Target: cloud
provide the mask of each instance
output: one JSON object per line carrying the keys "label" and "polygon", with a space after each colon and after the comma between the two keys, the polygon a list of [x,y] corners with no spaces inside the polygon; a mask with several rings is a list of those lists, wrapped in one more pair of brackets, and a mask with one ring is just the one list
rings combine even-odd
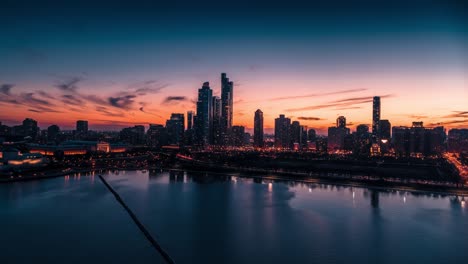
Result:
{"label": "cloud", "polygon": [[36,93],[42,97],[49,99],[55,99],[53,98],[55,97],[50,94],[44,91],[36,91]]}
{"label": "cloud", "polygon": [[468,119],[463,119],[465,120],[452,120],[446,121],[435,123],[430,123],[429,126],[436,126],[445,125],[462,124],[468,124]]}
{"label": "cloud", "polygon": [[134,102],[134,100],[133,99],[137,97],[134,95],[124,95],[126,96],[114,97],[109,97],[108,100],[109,104],[114,107],[125,109],[127,110],[130,109]]}
{"label": "cloud", "polygon": [[[284,111],[293,112],[312,110],[315,110],[334,107],[343,108],[356,107],[355,105],[359,104],[368,103],[373,101],[373,96],[367,96],[365,97],[355,97],[343,99],[332,101],[328,103],[319,105],[296,108],[287,109]],[[389,94],[381,96],[379,97],[384,98],[392,97],[394,96]]]}
{"label": "cloud", "polygon": [[347,106],[343,107],[338,107],[334,109],[337,110],[347,110],[356,109],[360,109],[363,107],[355,106],[345,107]]}
{"label": "cloud", "polygon": [[316,117],[307,117],[301,116],[296,118],[299,120],[310,121],[316,121],[323,120],[323,119]]}
{"label": "cloud", "polygon": [[413,115],[408,115],[409,118],[417,119],[417,120],[421,119],[425,119],[429,117],[426,115],[421,115],[411,114]]}
{"label": "cloud", "polygon": [[357,89],[350,89],[337,91],[333,92],[329,92],[313,94],[300,95],[294,96],[279,97],[268,99],[271,101],[285,100],[294,99],[306,98],[324,96],[329,95],[342,94],[358,92],[364,91],[368,90],[364,88],[359,88]]}
{"label": "cloud", "polygon": [[118,112],[113,112],[108,109],[105,107],[97,106],[96,109],[96,111],[102,114],[113,117],[123,117],[124,115],[124,113]]}
{"label": "cloud", "polygon": [[61,91],[75,92],[78,88],[77,84],[81,81],[84,80],[80,77],[73,77],[65,81],[63,81],[55,85],[58,89],[63,90]]}
{"label": "cloud", "polygon": [[164,99],[163,104],[167,104],[172,102],[174,101],[178,102],[182,101],[186,101],[188,100],[186,96],[169,96]]}
{"label": "cloud", "polygon": [[[364,102],[368,102],[373,100],[373,96],[367,96],[363,97],[355,97],[343,99],[332,101],[332,103],[342,103],[359,102],[357,103]],[[391,97],[394,95],[388,94],[386,95],[380,96],[380,98],[386,98]]]}
{"label": "cloud", "polygon": [[67,94],[66,95],[62,95],[62,102],[69,105],[83,105],[83,101],[81,100],[77,97],[73,95]]}
{"label": "cloud", "polygon": [[31,92],[29,93],[23,93],[19,95],[22,104],[33,105],[51,106],[55,105],[54,104],[47,100],[37,98],[33,95],[35,94]]}
{"label": "cloud", "polygon": [[468,111],[453,111],[452,110],[453,114],[448,115],[441,117],[444,118],[468,118]]}
{"label": "cloud", "polygon": [[8,96],[11,95],[11,89],[15,86],[12,84],[1,84],[0,87],[0,93],[1,93]]}

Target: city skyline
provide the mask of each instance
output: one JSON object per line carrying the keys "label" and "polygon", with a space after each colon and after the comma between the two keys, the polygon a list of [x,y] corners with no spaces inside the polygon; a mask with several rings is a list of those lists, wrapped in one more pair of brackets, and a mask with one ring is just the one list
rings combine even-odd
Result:
{"label": "city skyline", "polygon": [[26,116],[38,120],[41,127],[57,124],[64,129],[72,129],[76,120],[86,119],[93,130],[116,130],[133,125],[164,124],[171,114],[196,110],[197,90],[203,82],[210,82],[213,94],[222,98],[220,73],[226,72],[234,83],[234,111],[231,125],[241,125],[251,132],[253,128],[253,114],[258,108],[264,112],[265,133],[273,133],[274,119],[281,113],[324,134],[339,116],[346,116],[350,128],[355,129],[358,124],[371,124],[372,97],[379,96],[383,99],[381,118],[390,120],[393,126],[408,126],[414,121],[423,121],[426,127],[441,125],[447,128],[468,127],[466,78],[468,53],[463,10],[460,1],[379,1],[357,1],[353,4],[340,1],[322,2],[284,6],[280,3],[241,3],[224,4],[211,3],[187,4],[180,10],[177,5],[149,3],[129,6],[122,4],[105,13],[107,6],[98,4],[91,7],[85,2],[74,7],[63,3],[44,9],[33,3],[26,8],[14,3],[5,5],[6,19],[0,44],[0,55],[7,63],[0,65],[0,120],[7,125],[19,124]]}

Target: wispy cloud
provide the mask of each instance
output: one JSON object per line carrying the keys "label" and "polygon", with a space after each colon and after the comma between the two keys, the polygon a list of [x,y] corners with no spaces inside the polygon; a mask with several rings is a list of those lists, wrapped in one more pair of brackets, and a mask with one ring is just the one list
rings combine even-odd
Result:
{"label": "wispy cloud", "polygon": [[323,96],[339,94],[355,93],[356,92],[366,91],[368,89],[362,88],[358,88],[356,89],[350,89],[337,91],[331,92],[320,93],[312,94],[299,95],[293,96],[279,97],[268,99],[271,101],[285,100],[294,99],[306,98]]}
{"label": "wispy cloud", "polygon": [[[339,108],[344,108],[355,107],[360,104],[372,102],[373,98],[373,96],[368,96],[364,97],[355,97],[337,100],[329,102],[325,104],[316,105],[312,106],[308,106],[297,108],[293,108],[287,109],[284,111],[293,112],[312,110],[315,110],[334,107]],[[388,94],[379,97],[384,98],[392,97],[395,95]]]}
{"label": "wispy cloud", "polygon": [[11,95],[11,88],[15,86],[12,84],[1,84],[0,87],[0,93],[4,95],[9,95],[7,96]]}
{"label": "wispy cloud", "polygon": [[188,101],[188,98],[185,96],[167,96],[162,103],[165,104],[166,104],[176,101],[174,102]]}
{"label": "wispy cloud", "polygon": [[310,121],[316,121],[323,120],[322,118],[316,117],[307,117],[301,116],[296,118],[299,120]]}
{"label": "wispy cloud", "polygon": [[84,79],[80,77],[72,77],[68,79],[60,82],[54,86],[63,91],[70,92],[76,92],[76,91],[78,88],[77,84]]}
{"label": "wispy cloud", "polygon": [[442,117],[443,118],[468,118],[468,111],[452,111],[453,113],[454,114],[450,114]]}

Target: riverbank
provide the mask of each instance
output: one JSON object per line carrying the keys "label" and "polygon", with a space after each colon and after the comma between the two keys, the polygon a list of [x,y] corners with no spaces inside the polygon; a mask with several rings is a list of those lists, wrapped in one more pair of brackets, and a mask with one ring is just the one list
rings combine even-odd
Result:
{"label": "riverbank", "polygon": [[[429,184],[425,184],[414,182],[408,182],[388,181],[392,179],[380,178],[382,179],[368,178],[359,178],[355,176],[351,177],[351,175],[343,176],[329,174],[310,174],[298,172],[273,171],[253,169],[235,168],[232,167],[226,168],[221,172],[219,168],[213,169],[209,167],[202,168],[192,167],[193,168],[186,167],[176,170],[198,172],[205,172],[242,177],[254,178],[278,181],[282,180],[287,181],[293,181],[307,183],[325,184],[345,186],[367,188],[384,190],[395,190],[413,192],[422,192],[438,194],[468,196],[468,187],[459,187]],[[242,173],[245,175],[238,175],[238,173]]]}
{"label": "riverbank", "polygon": [[158,170],[162,169],[167,170],[184,171],[215,174],[275,181],[292,181],[310,184],[324,184],[374,189],[381,190],[394,190],[412,192],[420,192],[438,194],[451,195],[468,196],[468,188],[464,187],[458,187],[436,185],[415,183],[409,183],[393,182],[386,180],[379,180],[331,176],[322,176],[315,174],[310,174],[290,172],[266,171],[257,171],[238,169],[229,168],[229,170],[222,172],[211,170],[208,168],[201,169],[191,168],[164,167],[127,168],[123,168],[106,167],[108,168],[80,169],[72,169],[63,171],[47,172],[43,175],[29,176],[10,178],[0,178],[0,182],[5,184],[17,182],[40,180],[54,178],[83,173],[101,173],[112,170],[122,171],[141,170]]}

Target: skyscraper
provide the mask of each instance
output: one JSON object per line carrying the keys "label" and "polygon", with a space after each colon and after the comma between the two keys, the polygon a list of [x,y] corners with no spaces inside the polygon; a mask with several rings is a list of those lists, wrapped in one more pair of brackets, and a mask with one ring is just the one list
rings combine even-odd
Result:
{"label": "skyscraper", "polygon": [[292,148],[295,144],[299,145],[301,142],[301,126],[299,121],[294,121],[291,123],[290,130],[290,147]]}
{"label": "skyscraper", "polygon": [[346,118],[343,116],[341,116],[337,118],[336,123],[336,127],[329,127],[328,130],[328,151],[344,150],[345,148],[345,138],[349,133],[349,128],[346,128]]}
{"label": "skyscraper", "polygon": [[346,126],[346,118],[343,116],[339,116],[336,121],[336,127],[338,127],[345,128]]}
{"label": "skyscraper", "polygon": [[168,135],[168,140],[169,144],[180,145],[182,145],[184,137],[183,138],[185,126],[184,114],[180,113],[172,113],[170,119],[166,121],[166,127]]}
{"label": "skyscraper", "polygon": [[257,147],[263,147],[264,143],[264,139],[263,138],[264,134],[263,127],[263,112],[259,109],[257,110],[256,110],[254,118],[254,146]]}
{"label": "skyscraper", "polygon": [[379,123],[379,135],[380,139],[390,139],[391,135],[391,125],[389,121],[390,120],[380,120]]}
{"label": "skyscraper", "polygon": [[50,142],[56,141],[57,138],[60,132],[60,128],[56,125],[52,125],[48,127],[47,132],[47,140]]}
{"label": "skyscraper", "polygon": [[229,132],[232,126],[233,116],[233,87],[234,85],[232,81],[229,81],[229,78],[226,77],[226,73],[221,73],[221,103],[222,107],[221,118],[221,134],[225,145],[229,140]]}
{"label": "skyscraper", "polygon": [[375,139],[379,139],[380,137],[379,132],[380,134],[380,119],[381,107],[380,98],[379,96],[375,96],[373,99],[373,107],[372,126],[372,134]]}
{"label": "skyscraper", "polygon": [[187,111],[187,130],[191,130],[193,127],[193,120],[194,112],[192,111]]}
{"label": "skyscraper", "polygon": [[83,134],[88,132],[88,121],[82,120],[78,120],[76,123],[76,132],[79,133],[83,133]]}
{"label": "skyscraper", "polygon": [[213,114],[213,130],[212,134],[213,138],[213,143],[216,145],[221,145],[223,141],[222,140],[222,136],[221,131],[222,133],[221,122],[222,106],[220,97],[214,96],[213,96],[212,100],[213,100],[212,104]]}
{"label": "skyscraper", "polygon": [[211,139],[212,139],[213,112],[212,109],[212,91],[209,86],[209,82],[205,82],[198,92],[197,110],[196,123],[196,132],[195,132],[197,143],[201,145],[208,145],[212,143]]}
{"label": "skyscraper", "polygon": [[277,117],[275,120],[275,147],[280,148],[289,148],[290,146],[290,131],[291,121],[290,119],[285,117],[285,115],[281,114],[278,119]]}

